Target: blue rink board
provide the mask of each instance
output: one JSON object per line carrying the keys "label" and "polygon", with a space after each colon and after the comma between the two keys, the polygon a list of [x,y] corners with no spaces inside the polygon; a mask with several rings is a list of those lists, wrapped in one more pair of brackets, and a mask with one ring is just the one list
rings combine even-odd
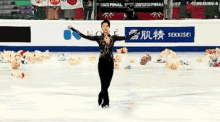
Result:
{"label": "blue rink board", "polygon": [[[44,51],[49,50],[51,52],[99,52],[99,47],[88,47],[68,46],[0,46],[0,51],[7,50],[11,50],[15,51],[24,50],[33,51],[37,50]],[[214,48],[220,48],[220,46],[183,46],[171,47],[169,46],[165,47],[161,47],[157,46],[159,47],[127,47],[128,51],[131,52],[159,52],[167,48],[177,52],[203,52],[207,49]],[[116,52],[116,49],[120,48],[122,48],[118,46],[113,48],[113,51]]]}

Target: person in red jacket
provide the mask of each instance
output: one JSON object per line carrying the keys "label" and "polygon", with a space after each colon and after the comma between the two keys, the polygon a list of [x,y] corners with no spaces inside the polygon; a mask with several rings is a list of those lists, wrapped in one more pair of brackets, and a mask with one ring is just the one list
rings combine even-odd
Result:
{"label": "person in red jacket", "polygon": [[192,0],[188,0],[190,1],[187,1],[186,9],[187,17],[188,18],[192,18],[192,11],[193,9]]}

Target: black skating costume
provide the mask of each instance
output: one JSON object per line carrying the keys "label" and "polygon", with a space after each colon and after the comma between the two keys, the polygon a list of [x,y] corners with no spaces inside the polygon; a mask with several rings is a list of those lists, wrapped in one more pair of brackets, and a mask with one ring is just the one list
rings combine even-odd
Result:
{"label": "black skating costume", "polygon": [[101,36],[87,36],[81,33],[77,30],[73,28],[70,28],[71,30],[76,32],[77,33],[82,37],[89,40],[97,42],[100,48],[100,53],[98,67],[99,74],[101,82],[101,92],[99,93],[98,100],[99,105],[102,104],[102,107],[109,106],[108,88],[109,88],[111,80],[113,75],[114,67],[113,50],[113,48],[115,41],[124,40],[128,39],[139,33],[139,30],[132,34],[128,36],[120,36],[112,35],[114,36],[108,35],[109,39],[110,37],[110,42],[108,43],[104,40],[104,36],[103,32]]}

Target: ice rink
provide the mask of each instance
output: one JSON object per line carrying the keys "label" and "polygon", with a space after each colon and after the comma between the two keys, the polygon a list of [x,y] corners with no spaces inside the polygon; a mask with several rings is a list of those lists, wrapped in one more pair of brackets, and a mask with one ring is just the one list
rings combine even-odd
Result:
{"label": "ice rink", "polygon": [[[0,63],[0,121],[3,122],[220,122],[220,72],[219,68],[210,68],[208,64],[202,63],[198,64],[196,61],[198,57],[204,56],[204,53],[177,53],[179,58],[190,62],[190,66],[181,66],[179,70],[173,71],[167,70],[164,64],[154,63],[159,53],[150,53],[153,60],[144,66],[140,66],[140,60],[144,52],[132,53],[122,57],[121,66],[119,70],[115,70],[109,91],[110,103],[110,108],[102,109],[98,104],[98,95],[100,91],[100,81],[97,67],[98,63],[98,59],[92,64],[88,59],[88,54],[95,54],[99,57],[99,53],[73,53],[67,52],[66,55],[71,57],[78,56],[82,56],[83,60],[79,65],[72,66],[66,61],[58,61],[58,53],[52,53],[52,57],[41,63],[39,62],[32,64],[22,64],[18,71],[23,71],[27,73],[27,79],[18,79],[11,76],[13,70],[9,64]],[[135,58],[136,62],[132,65],[132,69],[123,69],[124,65],[128,64],[130,58]]]}

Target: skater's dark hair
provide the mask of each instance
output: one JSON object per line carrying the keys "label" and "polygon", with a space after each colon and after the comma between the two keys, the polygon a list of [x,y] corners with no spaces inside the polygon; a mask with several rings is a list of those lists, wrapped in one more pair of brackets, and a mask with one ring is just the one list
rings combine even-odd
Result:
{"label": "skater's dark hair", "polygon": [[105,23],[107,23],[110,28],[110,21],[108,20],[103,20],[101,24],[101,26]]}

